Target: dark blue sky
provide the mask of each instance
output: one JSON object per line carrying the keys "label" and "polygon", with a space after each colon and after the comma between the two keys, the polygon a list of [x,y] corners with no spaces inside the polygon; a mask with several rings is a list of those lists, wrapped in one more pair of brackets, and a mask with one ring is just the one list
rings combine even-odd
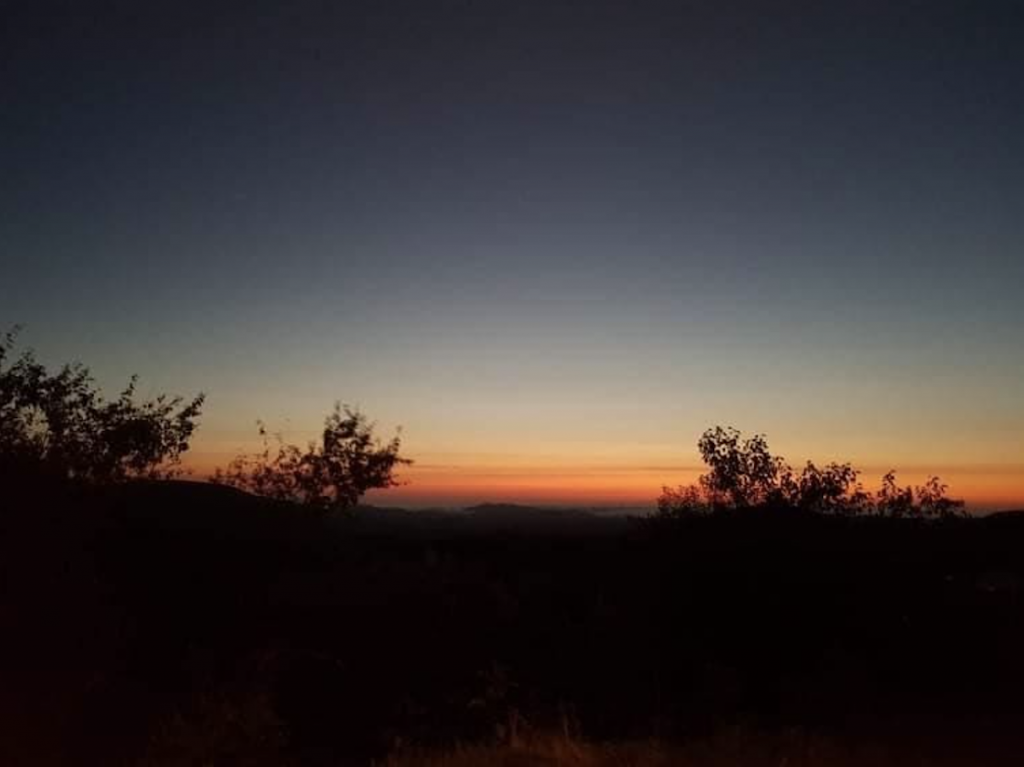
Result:
{"label": "dark blue sky", "polygon": [[1023,496],[1024,450],[1024,309],[1024,11],[1014,2],[540,3],[304,2],[300,3],[25,3],[4,9],[0,40],[0,322],[26,324],[24,339],[53,361],[79,357],[112,383],[137,370],[157,389],[210,392],[204,450],[211,456],[244,438],[253,417],[292,418],[297,430],[310,429],[336,397],[361,402],[385,421],[405,423],[413,448],[464,469],[484,459],[518,465],[538,450],[553,467],[624,444],[623,463],[683,459],[704,424],[720,421],[767,432],[799,456],[833,451],[868,462],[996,467]]}

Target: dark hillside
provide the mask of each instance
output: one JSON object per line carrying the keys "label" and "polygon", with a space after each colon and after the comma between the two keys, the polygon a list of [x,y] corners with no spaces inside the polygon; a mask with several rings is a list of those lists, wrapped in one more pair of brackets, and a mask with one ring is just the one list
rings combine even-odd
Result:
{"label": "dark hillside", "polygon": [[492,739],[515,711],[527,728],[557,727],[568,717],[588,739],[690,738],[734,722],[775,731],[797,726],[852,741],[898,742],[928,750],[983,743],[1005,751],[1024,722],[1024,591],[1024,527],[1018,514],[936,522],[827,518],[808,514],[740,513],[671,522],[607,521],[576,514],[516,530],[479,524],[492,514],[506,523],[544,513],[519,509],[478,509],[462,515],[359,511],[351,518],[329,520],[225,488],[187,483],[141,483],[99,493],[59,493],[15,503],[4,511],[5,620],[11,683],[3,688],[4,721],[18,724],[7,744],[38,763],[133,764],[196,763],[214,753],[223,763],[358,765],[403,743],[438,745]]}

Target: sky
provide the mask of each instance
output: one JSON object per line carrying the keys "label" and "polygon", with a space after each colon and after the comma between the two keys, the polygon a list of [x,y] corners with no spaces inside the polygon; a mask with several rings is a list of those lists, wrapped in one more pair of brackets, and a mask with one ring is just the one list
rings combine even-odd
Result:
{"label": "sky", "polygon": [[295,443],[311,438],[336,400],[356,405],[377,421],[382,437],[401,425],[405,452],[416,461],[400,488],[371,496],[375,503],[418,506],[503,502],[651,505],[663,485],[690,482],[700,469],[695,441],[717,423],[766,434],[773,449],[793,462],[850,460],[873,479],[893,467],[909,482],[937,472],[977,509],[1024,505],[1024,12],[1016,2],[400,2],[256,2],[241,3],[14,3],[3,6],[0,39],[0,325],[23,324],[21,339],[49,363],[81,359],[111,394],[138,372],[142,394],[206,392],[208,403],[188,461],[198,477],[256,445],[256,418]]}

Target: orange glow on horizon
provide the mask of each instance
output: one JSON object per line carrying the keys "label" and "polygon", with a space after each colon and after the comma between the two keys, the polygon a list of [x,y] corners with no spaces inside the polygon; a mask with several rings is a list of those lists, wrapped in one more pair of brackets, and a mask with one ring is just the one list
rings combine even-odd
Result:
{"label": "orange glow on horizon", "polygon": [[[365,499],[371,504],[418,507],[439,506],[457,507],[489,502],[558,505],[644,507],[652,508],[663,486],[685,485],[696,481],[703,469],[698,461],[666,461],[631,465],[606,461],[587,462],[550,456],[545,463],[530,464],[522,456],[484,456],[476,457],[462,456],[459,462],[422,457],[399,473],[400,486],[384,491],[372,491]],[[918,467],[896,468],[900,485],[918,485],[934,472],[949,486],[949,496],[965,499],[969,509],[986,510],[1024,507],[1024,468],[1011,465],[937,466],[931,472]],[[196,479],[207,478],[219,466],[225,466],[233,455],[196,452],[187,463]],[[862,469],[861,480],[866,490],[873,491],[888,468],[887,463]]]}

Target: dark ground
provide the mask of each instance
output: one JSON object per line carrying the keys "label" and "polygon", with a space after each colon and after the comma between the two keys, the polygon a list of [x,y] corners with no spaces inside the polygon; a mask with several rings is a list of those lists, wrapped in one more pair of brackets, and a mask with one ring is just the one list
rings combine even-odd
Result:
{"label": "dark ground", "polygon": [[522,728],[572,728],[590,740],[693,739],[733,723],[779,733],[793,727],[850,742],[895,742],[923,754],[962,752],[975,764],[1020,763],[1024,741],[1024,514],[934,523],[835,519],[755,512],[664,526],[570,515],[554,518],[492,508],[467,518],[365,511],[352,520],[324,521],[223,488],[183,483],[136,485],[96,494],[44,487],[3,501],[0,728],[3,764],[201,764],[363,764],[403,744],[445,747],[457,741],[489,741],[518,715]]}

